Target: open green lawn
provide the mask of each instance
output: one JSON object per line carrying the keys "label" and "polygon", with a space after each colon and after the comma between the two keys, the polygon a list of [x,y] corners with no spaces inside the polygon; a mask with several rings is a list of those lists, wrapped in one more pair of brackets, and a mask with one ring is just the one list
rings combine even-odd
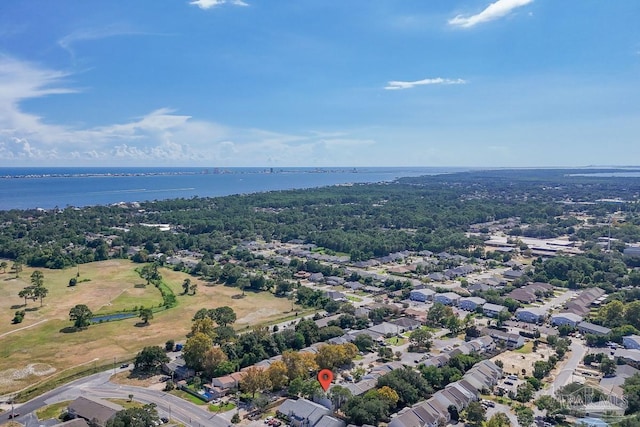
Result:
{"label": "open green lawn", "polygon": [[533,350],[533,343],[531,340],[530,342],[526,342],[522,347],[516,350],[514,350],[515,352],[523,354],[528,354],[532,352]]}
{"label": "open green lawn", "polygon": [[175,390],[170,391],[169,393],[181,398],[184,400],[188,401],[197,405],[204,405],[207,403],[202,400],[182,390],[175,389]]}
{"label": "open green lawn", "polygon": [[393,337],[391,338],[385,339],[385,342],[390,345],[397,346],[405,344],[407,341],[408,340],[403,338],[397,337]]}
{"label": "open green lawn", "polygon": [[36,411],[36,415],[38,420],[42,421],[52,419],[58,419],[65,413],[70,401],[64,401],[60,402],[46,406]]}
{"label": "open green lawn", "polygon": [[229,411],[235,408],[236,406],[232,403],[227,403],[225,404],[219,404],[221,405],[212,404],[208,407],[211,412],[224,412]]}
{"label": "open green lawn", "polygon": [[[285,298],[277,298],[267,292],[258,293],[246,292],[245,298],[236,298],[241,293],[238,289],[220,285],[214,286],[184,273],[160,268],[163,280],[175,293],[178,303],[176,307],[155,313],[149,325],[143,327],[137,326],[138,318],[95,324],[82,331],[73,331],[68,315],[70,309],[77,304],[86,304],[94,313],[115,312],[122,308],[131,308],[162,300],[159,291],[152,285],[142,288],[138,286],[143,282],[134,270],[141,265],[125,260],[111,260],[82,265],[80,269],[81,279],[91,279],[68,288],[69,279],[75,276],[77,269],[59,270],[38,269],[43,272],[45,285],[49,290],[49,296],[45,298],[43,307],[37,302],[29,301],[25,319],[22,324],[12,325],[11,320],[17,307],[25,302],[17,294],[28,282],[33,269],[26,267],[17,280],[13,274],[0,274],[0,340],[0,394],[16,390],[38,382],[51,375],[60,375],[61,371],[81,365],[90,366],[110,365],[115,360],[130,360],[143,346],[162,345],[170,338],[183,343],[194,314],[199,308],[212,308],[227,305],[233,308],[237,315],[236,329],[243,330],[254,325],[272,323],[292,315],[291,302]],[[183,280],[188,277],[199,286],[195,295],[181,295]]]}

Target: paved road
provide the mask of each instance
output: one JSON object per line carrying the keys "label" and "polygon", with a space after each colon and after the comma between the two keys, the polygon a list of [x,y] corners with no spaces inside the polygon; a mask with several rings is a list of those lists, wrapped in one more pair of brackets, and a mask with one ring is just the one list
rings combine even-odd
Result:
{"label": "paved road", "polygon": [[[82,395],[103,398],[127,398],[131,393],[135,400],[144,403],[153,403],[157,405],[158,412],[162,416],[169,416],[176,421],[195,427],[228,427],[231,423],[222,416],[213,414],[173,395],[160,391],[140,387],[120,385],[109,382],[112,371],[100,373],[69,383],[15,408],[22,415],[16,419],[27,427],[38,427],[42,425],[32,413],[39,408],[55,403],[74,399]],[[0,414],[0,423],[8,420],[9,414]]]}
{"label": "paved road", "polygon": [[549,395],[553,396],[558,389],[565,386],[573,381],[573,376],[579,363],[582,361],[587,351],[587,348],[582,341],[575,338],[573,338],[570,347],[570,353],[566,361],[562,362],[559,371],[550,387],[545,387],[537,392],[535,398],[537,398],[542,395]]}

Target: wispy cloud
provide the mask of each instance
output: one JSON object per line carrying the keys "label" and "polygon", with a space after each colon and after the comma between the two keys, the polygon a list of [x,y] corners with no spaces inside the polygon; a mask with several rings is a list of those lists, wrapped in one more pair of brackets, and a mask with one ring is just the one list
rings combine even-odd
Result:
{"label": "wispy cloud", "polygon": [[31,165],[35,164],[76,165],[104,165],[111,164],[146,165],[214,164],[226,166],[256,166],[263,165],[286,166],[308,164],[309,160],[319,165],[340,163],[343,159],[361,156],[362,147],[375,145],[375,140],[335,131],[287,133],[261,129],[230,127],[208,120],[197,119],[189,115],[181,114],[170,108],[160,108],[138,117],[116,123],[81,127],[64,124],[52,124],[50,120],[28,112],[22,105],[22,101],[61,94],[71,94],[79,91],[69,86],[70,73],[44,68],[36,64],[0,55],[0,165]]}
{"label": "wispy cloud", "polygon": [[84,41],[97,40],[112,37],[138,35],[150,35],[150,33],[146,33],[134,30],[127,26],[119,25],[113,25],[104,28],[90,29],[81,29],[73,32],[59,39],[57,43],[60,47],[68,52],[72,58],[75,58],[75,52],[73,48],[74,44]]}
{"label": "wispy cloud", "polygon": [[389,81],[387,85],[383,88],[386,90],[394,90],[409,89],[417,86],[426,85],[444,85],[465,84],[468,82],[462,79],[453,79],[443,78],[437,77],[439,78],[429,78],[416,81]]}
{"label": "wispy cloud", "polygon": [[498,19],[508,15],[510,13],[515,9],[524,6],[533,2],[535,0],[498,0],[488,5],[484,10],[477,14],[468,16],[458,15],[448,21],[449,24],[456,27],[469,28],[478,24]]}
{"label": "wispy cloud", "polygon": [[248,3],[242,0],[193,0],[188,4],[195,5],[204,10],[206,10],[214,7],[219,6],[226,4],[229,4],[237,6],[248,6]]}

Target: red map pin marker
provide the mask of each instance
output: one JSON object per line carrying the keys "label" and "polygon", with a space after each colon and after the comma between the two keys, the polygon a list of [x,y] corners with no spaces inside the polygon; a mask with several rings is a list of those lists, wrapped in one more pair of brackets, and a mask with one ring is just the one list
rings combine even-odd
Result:
{"label": "red map pin marker", "polygon": [[334,376],[332,371],[328,369],[322,369],[318,374],[317,378],[324,391],[326,392],[331,384],[333,380]]}

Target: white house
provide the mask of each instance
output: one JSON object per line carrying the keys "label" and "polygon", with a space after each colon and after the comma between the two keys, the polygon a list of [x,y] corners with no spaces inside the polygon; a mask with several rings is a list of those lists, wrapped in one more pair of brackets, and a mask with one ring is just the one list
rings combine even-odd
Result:
{"label": "white house", "polygon": [[567,312],[563,313],[559,313],[551,315],[551,324],[555,326],[568,325],[575,327],[583,320],[583,317],[577,314]]}
{"label": "white house", "polygon": [[460,308],[469,311],[476,311],[477,307],[482,306],[486,303],[485,299],[478,297],[464,297],[460,299],[458,304]]}
{"label": "white house", "polygon": [[453,292],[447,292],[445,293],[436,293],[433,298],[434,302],[438,302],[443,304],[446,305],[457,305],[460,299],[459,295]]}
{"label": "white house", "polygon": [[435,293],[433,290],[424,288],[425,289],[421,289],[411,290],[409,298],[414,301],[424,302],[432,300]]}

